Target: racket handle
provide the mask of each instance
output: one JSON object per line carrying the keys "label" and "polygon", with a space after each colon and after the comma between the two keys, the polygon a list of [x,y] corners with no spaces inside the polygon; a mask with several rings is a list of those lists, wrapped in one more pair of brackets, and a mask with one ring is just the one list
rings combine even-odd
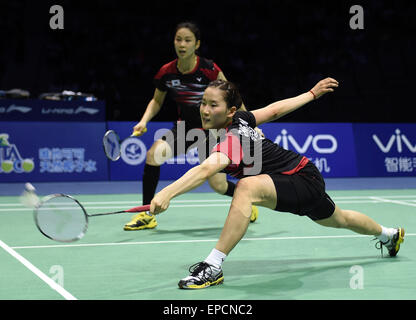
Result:
{"label": "racket handle", "polygon": [[147,132],[147,128],[144,128],[141,132],[137,131],[134,131],[132,134],[132,136],[140,136],[138,135],[143,134]]}
{"label": "racket handle", "polygon": [[149,211],[150,209],[150,204],[148,205],[146,205],[134,207],[126,210],[123,211],[125,212],[138,212]]}

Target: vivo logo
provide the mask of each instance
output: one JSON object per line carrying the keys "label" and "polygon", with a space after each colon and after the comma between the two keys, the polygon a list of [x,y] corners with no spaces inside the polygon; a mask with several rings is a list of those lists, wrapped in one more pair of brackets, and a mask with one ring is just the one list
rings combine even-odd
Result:
{"label": "vivo logo", "polygon": [[292,135],[288,134],[287,130],[283,129],[280,135],[277,136],[274,142],[282,146],[284,148],[289,150],[291,145],[297,152],[302,154],[306,153],[311,146],[315,152],[323,154],[329,154],[334,153],[337,149],[338,144],[336,138],[333,136],[328,134],[308,135],[306,139],[303,143],[298,143]]}
{"label": "vivo logo", "polygon": [[403,150],[403,143],[412,153],[416,153],[416,145],[413,146],[405,135],[400,133],[402,132],[398,129],[396,129],[395,132],[390,138],[387,142],[385,146],[375,133],[371,136],[379,148],[383,153],[388,153],[392,148],[394,144],[396,147],[397,152],[401,153]]}

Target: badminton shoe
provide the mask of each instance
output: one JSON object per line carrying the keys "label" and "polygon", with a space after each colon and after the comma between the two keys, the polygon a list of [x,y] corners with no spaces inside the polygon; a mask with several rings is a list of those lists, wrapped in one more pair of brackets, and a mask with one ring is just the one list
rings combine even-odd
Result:
{"label": "badminton shoe", "polygon": [[156,227],[157,226],[157,222],[154,216],[153,215],[151,216],[144,212],[134,215],[130,222],[124,225],[124,230],[128,231],[132,231],[146,229],[152,229]]}
{"label": "badminton shoe", "polygon": [[179,288],[184,289],[200,289],[205,288],[223,283],[224,279],[223,273],[221,268],[218,268],[205,262],[200,262],[193,265],[189,268],[190,275],[180,280],[178,284]]}
{"label": "badminton shoe", "polygon": [[258,213],[259,211],[257,207],[253,205],[252,208],[250,219],[251,224],[252,223],[256,221],[258,217]]}
{"label": "badminton shoe", "polygon": [[405,231],[404,228],[397,228],[395,233],[391,239],[386,242],[379,241],[376,245],[379,244],[378,250],[379,249],[381,249],[381,253],[383,256],[383,246],[387,248],[390,256],[394,258],[397,254],[400,248],[400,244],[404,242]]}

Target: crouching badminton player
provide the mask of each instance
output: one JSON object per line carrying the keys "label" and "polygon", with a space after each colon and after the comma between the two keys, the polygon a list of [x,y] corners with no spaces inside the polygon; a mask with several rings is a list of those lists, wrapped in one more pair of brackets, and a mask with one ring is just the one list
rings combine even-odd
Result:
{"label": "crouching badminton player", "polygon": [[[171,199],[195,188],[217,173],[222,171],[239,179],[224,227],[215,247],[203,262],[197,263],[190,267],[190,274],[178,282],[179,287],[185,289],[198,289],[220,284],[224,281],[222,264],[229,253],[243,237],[249,224],[252,205],[263,206],[277,211],[288,212],[301,216],[306,216],[315,222],[325,227],[344,228],[360,234],[375,236],[379,241],[380,247],[385,246],[388,250],[390,256],[396,256],[404,239],[404,228],[386,228],[360,212],[342,209],[336,205],[325,191],[325,183],[318,169],[305,157],[292,151],[286,150],[271,141],[260,136],[252,129],[263,123],[275,120],[330,92],[338,87],[338,82],[330,77],[317,83],[311,90],[295,97],[275,102],[263,108],[251,111],[237,111],[241,103],[241,97],[236,87],[231,82],[220,80],[213,80],[205,90],[200,108],[201,119],[204,129],[226,129],[218,144],[212,150],[208,158],[199,165],[191,169],[179,179],[156,194],[151,202],[150,213],[159,214],[167,209]],[[253,170],[257,166],[245,158],[257,153],[262,162],[259,170]]]}

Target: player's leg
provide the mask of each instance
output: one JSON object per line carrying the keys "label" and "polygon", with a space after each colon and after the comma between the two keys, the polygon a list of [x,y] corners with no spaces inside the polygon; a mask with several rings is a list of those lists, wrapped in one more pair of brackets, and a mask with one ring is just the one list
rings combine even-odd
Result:
{"label": "player's leg", "polygon": [[234,195],[235,184],[231,182],[230,185],[228,182],[226,178],[226,174],[224,173],[218,173],[208,179],[208,182],[211,188],[216,192],[223,195],[227,194],[227,190],[229,195],[230,193],[232,197],[233,193]]}
{"label": "player's leg", "polygon": [[[160,167],[162,164],[173,156],[172,149],[168,142],[161,139],[154,141],[152,146],[148,151],[146,155],[146,161],[143,173],[142,183],[143,197],[143,205],[149,204],[153,198],[158,184],[160,173]],[[129,231],[133,231],[145,229],[151,229],[157,227],[157,222],[154,216],[152,216],[146,213],[141,213],[132,217],[130,221],[124,225],[124,230]]]}
{"label": "player's leg", "polygon": [[400,244],[404,241],[404,236],[405,232],[403,228],[387,228],[379,224],[371,218],[364,214],[357,211],[349,210],[344,210],[335,205],[335,209],[332,215],[328,218],[319,220],[315,220],[315,222],[323,226],[335,228],[344,228],[360,234],[368,235],[372,235],[379,239],[382,245],[386,246],[388,248],[390,256],[396,256],[400,248]]}
{"label": "player's leg", "polygon": [[241,239],[245,233],[249,224],[251,213],[251,206],[254,204],[272,209],[276,208],[277,195],[275,185],[272,179],[267,175],[261,175],[244,178],[238,182],[234,194],[226,221],[219,239],[215,247],[204,261],[193,265],[190,269],[190,275],[178,282],[179,287],[185,289],[196,289],[203,288],[222,283],[224,279],[221,266],[225,258]]}
{"label": "player's leg", "polygon": [[359,212],[350,210],[342,210],[340,207],[336,206],[334,211],[332,215],[328,218],[319,220],[315,220],[315,222],[323,226],[335,228],[345,228],[360,234],[377,236],[381,234],[382,229],[381,226],[369,217]]}
{"label": "player's leg", "polygon": [[169,143],[163,140],[159,139],[154,142],[152,146],[147,152],[146,157],[146,161],[144,170],[143,175],[143,205],[150,204],[150,203],[154,196],[157,185],[159,180],[160,172],[160,166],[173,156],[172,148],[170,147]]}
{"label": "player's leg", "polygon": [[[220,194],[225,195],[232,197],[233,197],[236,185],[232,182],[228,180],[225,173],[218,173],[208,179],[208,182],[211,188],[216,192]],[[258,209],[257,207],[253,205],[251,211],[250,222],[255,222],[258,216]]]}
{"label": "player's leg", "polygon": [[269,175],[264,174],[256,176],[248,177],[240,180],[237,184],[227,218],[225,224],[215,248],[225,254],[228,254],[240,240],[245,233],[251,216],[251,206],[255,204],[259,206],[275,209],[277,200],[277,195],[275,185]]}

